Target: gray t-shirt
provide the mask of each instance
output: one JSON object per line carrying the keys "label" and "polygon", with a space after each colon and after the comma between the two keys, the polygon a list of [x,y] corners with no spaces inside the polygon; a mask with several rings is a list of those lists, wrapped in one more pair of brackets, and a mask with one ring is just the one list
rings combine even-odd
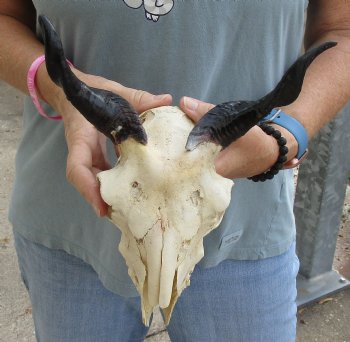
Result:
{"label": "gray t-shirt", "polygon": [[[298,56],[302,41],[306,0],[164,0],[165,5],[161,8],[145,4],[140,0],[33,0],[38,15],[43,13],[50,18],[62,38],[67,57],[78,68],[85,72],[106,77],[130,87],[146,90],[153,93],[172,93],[175,105],[182,95],[187,95],[213,103],[242,99],[252,100],[260,97],[272,89],[286,70]],[[66,180],[65,173],[67,148],[64,137],[63,123],[45,120],[37,112],[31,101],[28,97],[25,102],[23,136],[16,158],[16,175],[10,211],[10,218],[15,230],[29,239],[51,248],[59,248],[81,258],[92,265],[108,289],[125,296],[136,295],[136,291],[127,273],[125,263],[117,249],[120,236],[120,231],[105,218],[97,218],[91,208]],[[204,267],[214,266],[226,258],[241,259],[258,259],[277,255],[287,250],[295,238],[295,226],[293,214],[293,200],[294,192],[292,171],[282,171],[271,182],[255,183],[245,179],[235,180],[231,203],[220,226],[205,238],[205,256],[201,262]],[[113,161],[113,149],[109,145],[110,155]],[[45,106],[46,111],[53,114],[51,108]]]}

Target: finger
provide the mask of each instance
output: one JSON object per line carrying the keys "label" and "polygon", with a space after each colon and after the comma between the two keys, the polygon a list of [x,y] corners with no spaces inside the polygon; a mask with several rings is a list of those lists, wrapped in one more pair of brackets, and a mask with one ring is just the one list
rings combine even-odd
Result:
{"label": "finger", "polygon": [[131,103],[138,112],[141,113],[149,109],[158,107],[163,106],[171,105],[172,101],[172,97],[170,94],[154,95],[151,94],[145,91],[133,89],[130,95],[131,97]]}
{"label": "finger", "polygon": [[199,121],[202,117],[207,112],[214,107],[214,105],[209,103],[204,102],[190,97],[183,97],[180,101],[180,108],[195,122]]}
{"label": "finger", "polygon": [[96,160],[93,160],[93,166],[95,165],[97,166],[99,171],[101,171],[108,170],[112,168],[112,166],[108,159],[107,155],[108,155],[107,151],[107,147],[106,138],[104,135],[99,135],[98,138],[98,142],[102,153],[97,153],[97,155]]}
{"label": "finger", "polygon": [[146,91],[129,88],[119,85],[115,92],[124,98],[135,108],[137,112],[141,113],[149,109],[162,106],[167,106],[172,104],[172,96],[169,94],[154,95]]}
{"label": "finger", "polygon": [[91,165],[91,154],[86,152],[82,153],[82,149],[79,146],[72,148],[68,156],[67,162],[67,166],[66,175],[68,180],[79,192],[85,199],[94,209],[98,216],[105,216],[107,213],[107,206],[102,199],[100,193],[99,188],[99,184],[94,173],[90,170],[89,165]]}

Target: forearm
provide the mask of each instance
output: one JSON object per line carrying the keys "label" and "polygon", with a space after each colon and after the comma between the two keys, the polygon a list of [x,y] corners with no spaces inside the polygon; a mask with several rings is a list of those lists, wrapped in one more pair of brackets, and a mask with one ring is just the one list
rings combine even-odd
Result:
{"label": "forearm", "polygon": [[27,26],[15,18],[2,14],[0,17],[0,32],[2,32],[0,40],[0,78],[17,88],[26,93],[28,93],[26,85],[26,75],[33,60],[43,52],[43,47],[37,39],[33,31]]}
{"label": "forearm", "polygon": [[[37,39],[30,26],[15,18],[1,13],[0,18],[0,78],[28,95],[28,92],[26,80],[28,71],[32,63],[36,58],[44,53],[44,47]],[[40,89],[46,89],[45,96],[41,96],[47,103],[53,103],[55,96],[50,97],[49,93],[53,95],[61,90],[53,84],[49,78],[46,71],[45,64],[39,70],[37,80],[40,80]]]}
{"label": "forearm", "polygon": [[308,70],[305,77],[301,93],[296,101],[288,106],[284,107],[283,110],[297,119],[304,125],[311,139],[327,122],[329,122],[350,99],[350,31],[344,30],[332,30],[318,34],[307,28],[305,39],[305,48],[307,49],[314,45],[318,45],[326,41],[336,41],[338,45],[321,54],[311,65]]}

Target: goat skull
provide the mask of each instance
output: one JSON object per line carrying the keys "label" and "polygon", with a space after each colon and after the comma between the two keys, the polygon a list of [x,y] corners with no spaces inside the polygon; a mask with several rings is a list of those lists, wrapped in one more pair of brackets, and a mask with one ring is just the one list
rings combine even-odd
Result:
{"label": "goat skull", "polygon": [[101,185],[101,194],[105,202],[111,207],[110,218],[120,229],[122,233],[119,249],[126,261],[130,275],[141,297],[143,321],[147,326],[154,307],[158,305],[162,308],[168,323],[175,304],[183,289],[189,285],[191,272],[204,254],[203,239],[211,230],[218,226],[229,203],[233,182],[220,176],[215,172],[214,159],[221,148],[213,143],[202,144],[192,152],[186,151],[185,145],[193,124],[177,107],[162,107],[142,113],[143,124],[149,139],[147,146],[141,145],[131,138],[120,144],[121,156],[114,169],[97,174]]}

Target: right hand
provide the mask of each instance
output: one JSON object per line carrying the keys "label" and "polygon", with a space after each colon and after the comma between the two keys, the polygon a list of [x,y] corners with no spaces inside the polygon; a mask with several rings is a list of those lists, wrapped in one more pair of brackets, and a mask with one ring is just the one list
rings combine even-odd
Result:
{"label": "right hand", "polygon": [[[76,110],[66,98],[62,90],[52,83],[47,73],[44,65],[37,76],[37,84],[41,97],[52,106],[58,114],[62,116],[64,123],[66,140],[68,148],[67,166],[66,171],[68,181],[73,185],[93,208],[98,216],[105,216],[108,211],[108,205],[102,200],[99,189],[99,184],[96,177],[97,173],[110,168],[106,153],[106,142],[107,138],[101,133]],[[155,96],[145,91],[125,87],[116,82],[97,76],[85,74],[74,68],[75,75],[88,85],[97,88],[109,90],[123,97],[140,113],[146,110],[157,107],[171,104],[173,98],[168,94]]]}
{"label": "right hand", "polygon": [[[215,166],[216,172],[222,176],[230,179],[251,177],[266,171],[276,162],[279,154],[279,149],[275,139],[262,131],[258,126],[254,126],[243,136],[232,143],[220,152],[215,160]],[[180,107],[196,124],[214,105],[209,103],[203,102],[199,100],[187,97],[183,97],[180,102]],[[288,160],[290,160],[297,154],[297,143],[294,137],[289,131],[282,127],[278,126],[277,129],[281,131],[283,135],[287,140],[288,150],[289,148]]]}

